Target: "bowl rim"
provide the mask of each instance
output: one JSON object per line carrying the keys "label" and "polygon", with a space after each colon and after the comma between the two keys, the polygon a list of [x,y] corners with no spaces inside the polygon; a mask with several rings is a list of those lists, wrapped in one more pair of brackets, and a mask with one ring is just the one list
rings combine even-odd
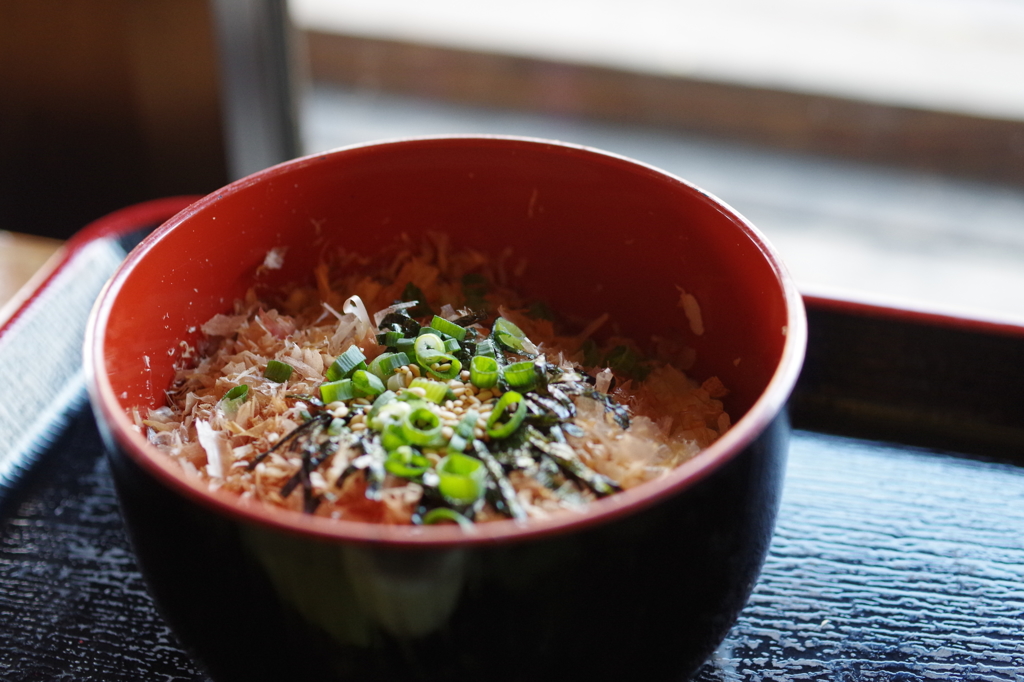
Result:
{"label": "bowl rim", "polygon": [[[292,159],[237,180],[201,198],[168,219],[132,251],[103,288],[89,316],[83,352],[88,393],[98,420],[104,420],[110,435],[134,463],[168,489],[209,510],[237,521],[318,540],[384,544],[399,547],[448,547],[523,541],[585,529],[633,514],[688,489],[734,459],[782,413],[802,368],[807,338],[807,321],[801,295],[780,257],[761,232],[741,214],[716,196],[677,176],[652,165],[622,155],[587,146],[540,138],[506,135],[440,135],[384,139],[349,145]],[[783,294],[787,317],[782,355],[765,389],[743,416],[707,448],[663,476],[588,504],[582,512],[570,511],[524,522],[508,519],[474,525],[469,531],[455,525],[420,526],[379,524],[316,516],[271,507],[222,490],[210,490],[205,482],[187,476],[177,463],[150,444],[143,433],[139,433],[116,397],[105,371],[103,339],[113,304],[136,264],[171,230],[222,197],[303,166],[331,160],[346,153],[367,148],[453,140],[544,145],[584,152],[642,168],[680,184],[726,215],[756,245],[774,273]]]}

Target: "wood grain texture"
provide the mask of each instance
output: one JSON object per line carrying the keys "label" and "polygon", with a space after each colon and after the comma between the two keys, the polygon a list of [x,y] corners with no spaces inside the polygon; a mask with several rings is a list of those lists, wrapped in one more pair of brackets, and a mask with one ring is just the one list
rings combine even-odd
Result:
{"label": "wood grain texture", "polygon": [[752,599],[713,662],[698,675],[701,682],[736,680],[781,680],[810,679],[902,681],[917,680],[1021,680],[1024,663],[1024,470],[1010,465],[978,461],[886,444],[799,431],[793,442],[783,505],[770,555]]}
{"label": "wood grain texture", "polygon": [[0,528],[0,678],[8,682],[47,680],[131,681],[142,680],[197,680],[202,678],[153,606],[125,537],[109,472],[99,450],[99,439],[88,410],[55,443],[50,453],[17,493],[1,500],[4,520]]}

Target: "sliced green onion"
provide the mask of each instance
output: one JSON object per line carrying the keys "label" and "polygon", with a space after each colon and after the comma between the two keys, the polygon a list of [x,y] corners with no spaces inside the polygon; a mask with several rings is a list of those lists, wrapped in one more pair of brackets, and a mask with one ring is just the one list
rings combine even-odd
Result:
{"label": "sliced green onion", "polygon": [[493,335],[502,346],[514,351],[523,351],[523,342],[526,337],[523,331],[513,323],[502,317],[498,317],[493,326]]}
{"label": "sliced green onion", "polygon": [[391,392],[386,392],[378,397],[370,411],[367,420],[368,426],[372,429],[383,432],[385,428],[388,424],[400,424],[406,415],[413,409],[410,403],[393,398],[377,407],[377,402]]}
{"label": "sliced green onion", "polygon": [[406,353],[412,355],[414,354],[414,345],[416,340],[415,336],[411,338],[405,337],[398,340],[394,345],[397,351]]}
{"label": "sliced green onion", "polygon": [[435,334],[426,334],[416,338],[415,349],[416,361],[422,367],[433,377],[446,381],[456,377],[461,370],[462,366],[461,362],[445,351],[444,341]]}
{"label": "sliced green onion", "polygon": [[387,423],[381,432],[381,444],[384,449],[389,452],[403,446],[407,446],[408,442],[405,437],[403,428],[400,423]]}
{"label": "sliced green onion", "polygon": [[402,352],[386,352],[374,358],[366,369],[373,374],[382,380],[386,380],[396,373],[398,368],[410,364],[409,356]]}
{"label": "sliced green onion", "polygon": [[385,392],[386,388],[382,380],[376,375],[364,370],[356,370],[353,374],[351,379],[356,397],[375,397],[380,395]]}
{"label": "sliced green onion", "polygon": [[491,339],[486,339],[479,342],[476,346],[475,355],[480,356],[484,356],[492,358],[496,358],[497,352],[494,343]]}
{"label": "sliced green onion", "polygon": [[345,378],[349,378],[356,369],[366,369],[365,356],[360,349],[356,345],[352,345],[345,352],[338,356],[327,371],[325,377],[328,382],[338,381]]}
{"label": "sliced green onion", "polygon": [[473,528],[473,522],[463,515],[452,509],[445,507],[438,507],[431,510],[423,516],[422,521],[423,525],[431,525],[447,521],[455,522],[461,527],[465,529],[469,529]]}
{"label": "sliced green onion", "polygon": [[[527,413],[527,409],[522,395],[515,391],[508,391],[501,396],[487,420],[487,435],[493,439],[502,439],[511,435],[522,423]],[[512,404],[518,405],[515,410],[503,423],[501,420]]]}
{"label": "sliced green onion", "polygon": [[455,428],[455,433],[467,439],[472,439],[479,415],[475,410],[468,410]]}
{"label": "sliced green onion", "polygon": [[487,471],[482,462],[476,458],[452,452],[439,462],[436,468],[439,478],[438,490],[448,502],[458,505],[469,505],[482,497],[485,491]]}
{"label": "sliced green onion", "polygon": [[346,401],[356,397],[352,379],[343,379],[336,381],[323,383],[320,387],[320,391],[322,402],[326,405],[338,401]]}
{"label": "sliced green onion", "polygon": [[442,426],[439,416],[424,406],[412,409],[402,420],[402,433],[409,444],[420,446],[437,446],[443,443]]}
{"label": "sliced green onion", "polygon": [[224,394],[221,400],[224,412],[232,416],[246,400],[249,392],[249,386],[245,384],[241,384],[232,388]]}
{"label": "sliced green onion", "polygon": [[453,356],[445,355],[436,362],[425,367],[428,374],[438,379],[446,382],[457,377],[462,369],[462,362]]}
{"label": "sliced green onion", "polygon": [[431,467],[431,461],[407,445],[401,445],[393,450],[385,462],[384,466],[387,471],[402,478],[417,479]]}
{"label": "sliced green onion", "polygon": [[292,366],[286,363],[276,360],[269,360],[266,368],[264,372],[264,377],[269,380],[278,383],[285,383],[290,377],[293,370]]}
{"label": "sliced green onion", "polygon": [[475,355],[470,362],[470,380],[472,384],[478,388],[484,389],[493,387],[497,384],[499,376],[498,365],[494,358],[483,355]]}
{"label": "sliced green onion", "polygon": [[445,340],[445,348],[446,352],[450,353],[454,353],[463,349],[460,341],[456,339],[452,338]]}
{"label": "sliced green onion", "polygon": [[444,401],[449,389],[448,385],[439,381],[435,381],[421,377],[417,377],[412,380],[408,388],[422,388],[425,392],[424,398],[436,404],[440,404]]}
{"label": "sliced green onion", "polygon": [[435,330],[456,340],[461,341],[466,337],[467,329],[435,314],[429,326]]}
{"label": "sliced green onion", "polygon": [[234,387],[225,393],[222,399],[226,401],[234,401],[243,402],[247,397],[249,390],[249,386],[245,384],[242,384]]}
{"label": "sliced green onion", "polygon": [[452,452],[461,453],[465,451],[467,445],[473,441],[476,424],[479,416],[476,411],[471,410],[465,413],[465,414],[456,427],[448,445],[448,453]]}
{"label": "sliced green onion", "polygon": [[400,331],[392,330],[384,333],[384,345],[388,347],[395,347],[399,340],[404,339],[404,334]]}
{"label": "sliced green onion", "polygon": [[388,390],[376,397],[367,416],[367,420],[374,418],[384,406],[396,400],[397,395],[396,392]]}
{"label": "sliced green onion", "polygon": [[426,333],[417,337],[414,344],[414,352],[418,363],[422,365],[434,357],[445,354],[445,350],[444,341],[435,333]]}
{"label": "sliced green onion", "polygon": [[457,434],[453,434],[446,448],[448,453],[463,453],[470,441]]}
{"label": "sliced green onion", "polygon": [[535,367],[532,361],[523,361],[507,365],[503,370],[503,374],[506,380],[511,387],[524,390],[528,390],[534,386],[536,382],[536,372]]}

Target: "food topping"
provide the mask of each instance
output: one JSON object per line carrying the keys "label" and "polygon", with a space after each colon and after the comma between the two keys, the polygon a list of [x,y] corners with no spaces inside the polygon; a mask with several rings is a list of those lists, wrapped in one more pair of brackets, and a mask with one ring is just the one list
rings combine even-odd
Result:
{"label": "food topping", "polygon": [[382,270],[331,280],[327,264],[318,269],[315,288],[296,288],[267,297],[252,291],[231,315],[219,315],[202,327],[209,336],[201,361],[179,371],[168,407],[152,410],[140,422],[153,442],[178,460],[186,471],[241,496],[308,513],[370,522],[434,524],[542,517],[636,485],[663,474],[694,455],[730,426],[720,399],[727,391],[715,377],[699,386],[669,361],[692,358],[692,352],[659,339],[648,357],[632,341],[613,335],[600,345],[592,337],[606,316],[575,334],[559,334],[546,305],[525,306],[476,253],[447,254],[439,244],[418,255],[407,251]]}

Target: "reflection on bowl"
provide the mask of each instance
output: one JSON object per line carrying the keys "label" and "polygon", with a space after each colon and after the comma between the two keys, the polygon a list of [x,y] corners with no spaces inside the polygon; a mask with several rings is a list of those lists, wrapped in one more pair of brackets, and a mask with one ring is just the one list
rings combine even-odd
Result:
{"label": "reflection on bowl", "polygon": [[[614,155],[548,141],[492,137],[445,137],[369,144],[306,157],[264,171],[215,192],[174,217],[133,252],[106,289],[93,313],[85,351],[91,397],[107,446],[125,521],[149,587],[172,626],[216,679],[440,679],[474,674],[488,679],[606,678],[611,674],[673,679],[693,672],[725,635],[749,595],[767,551],[779,498],[788,430],[784,408],[803,359],[806,326],[799,296],[772,249],[752,226],[716,198],[659,170]],[[638,338],[682,338],[697,351],[694,377],[719,376],[732,393],[725,399],[735,424],[710,448],[662,478],[592,503],[584,514],[563,514],[521,525],[509,520],[480,524],[471,535],[454,526],[384,526],[327,519],[261,507],[197,483],[135,430],[126,409],[162,404],[184,341],[195,346],[202,324],[243,296],[271,248],[288,247],[284,267],[268,275],[277,284],[306,280],[325,244],[370,255],[405,233],[415,238],[429,231],[446,231],[455,243],[497,254],[513,239],[532,262],[525,296],[545,299],[553,308],[591,319],[605,312]],[[680,286],[699,300],[705,332],[697,337],[678,308]]]}

